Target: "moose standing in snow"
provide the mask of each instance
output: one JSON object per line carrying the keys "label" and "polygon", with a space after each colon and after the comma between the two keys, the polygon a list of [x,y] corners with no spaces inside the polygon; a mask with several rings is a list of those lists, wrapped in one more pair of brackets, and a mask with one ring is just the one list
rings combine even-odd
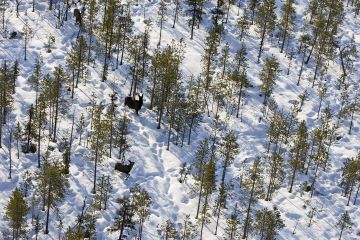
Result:
{"label": "moose standing in snow", "polygon": [[74,16],[76,20],[76,23],[79,23],[80,27],[82,24],[82,15],[80,10],[78,9],[74,9]]}
{"label": "moose standing in snow", "polygon": [[125,98],[125,106],[127,106],[132,109],[135,109],[137,116],[138,114],[138,112],[141,108],[143,104],[143,94],[138,94],[139,100],[137,100],[133,97],[129,96]]}
{"label": "moose standing in snow", "polygon": [[115,165],[115,170],[117,170],[121,172],[126,174],[128,178],[131,175],[129,174],[132,168],[133,168],[134,162],[133,162],[129,160],[129,164],[117,163]]}

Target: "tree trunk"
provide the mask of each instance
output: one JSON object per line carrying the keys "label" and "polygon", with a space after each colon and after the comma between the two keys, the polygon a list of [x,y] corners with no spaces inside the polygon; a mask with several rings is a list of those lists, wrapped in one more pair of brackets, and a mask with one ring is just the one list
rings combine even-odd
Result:
{"label": "tree trunk", "polygon": [[[297,163],[296,166],[294,168],[292,173],[290,186],[289,193],[293,192],[292,191],[294,180],[296,175],[297,167]],[[297,162],[297,159],[296,160]]]}
{"label": "tree trunk", "polygon": [[200,236],[200,240],[202,240],[203,230],[203,228],[205,224],[205,215],[208,202],[208,195],[206,195],[205,198],[205,202],[203,208],[202,214],[203,216],[202,215],[201,225]]}
{"label": "tree trunk", "polygon": [[24,59],[26,62],[27,58],[27,38],[25,35],[25,39],[24,44],[25,42],[24,51]]}
{"label": "tree trunk", "polygon": [[172,28],[175,28],[175,26],[177,18],[179,5],[179,0],[176,0],[175,14],[174,17],[173,24]]}
{"label": "tree trunk", "polygon": [[340,237],[339,235],[339,240],[341,240],[344,228],[344,224],[342,224],[341,228]]}
{"label": "tree trunk", "polygon": [[160,30],[159,39],[158,46],[160,46],[162,37],[162,33],[163,23],[163,17],[161,17],[160,26]]}
{"label": "tree trunk", "polygon": [[316,166],[315,174],[314,175],[314,179],[311,185],[311,196],[310,197],[312,198],[314,192],[315,184],[317,176],[318,168],[320,164],[319,161]]}
{"label": "tree trunk", "polygon": [[194,119],[192,116],[191,121],[189,125],[189,130],[188,141],[188,145],[190,145],[190,143],[192,131]]}
{"label": "tree trunk", "polygon": [[353,125],[353,121],[355,110],[352,110],[351,117],[350,125],[348,133],[349,133],[350,136],[351,134]]}
{"label": "tree trunk", "polygon": [[58,116],[58,109],[59,101],[58,96],[56,100],[55,111],[54,123],[53,138],[53,142],[56,142],[57,126]]}
{"label": "tree trunk", "polygon": [[303,70],[303,68],[305,61],[306,51],[306,47],[304,50],[304,53],[302,61],[300,70],[299,75],[298,81],[297,82],[297,86],[299,86]]}
{"label": "tree trunk", "polygon": [[255,185],[255,180],[253,180],[251,191],[251,192],[248,205],[247,210],[245,222],[243,235],[242,238],[242,239],[246,239],[247,237],[248,228],[249,222],[250,212],[251,208],[251,204],[253,200],[254,189]]}
{"label": "tree trunk", "polygon": [[359,182],[356,194],[354,200],[353,204],[356,205],[356,203],[358,195],[360,188],[360,184]]}
{"label": "tree trunk", "polygon": [[40,144],[41,140],[41,119],[42,115],[41,117],[41,112],[40,112],[38,117],[39,119],[38,125],[39,123],[38,130],[38,150],[37,148],[38,154],[37,153],[38,157],[38,168],[42,167],[40,165],[40,160],[41,156],[40,152],[41,142]]}
{"label": "tree trunk", "polygon": [[348,196],[347,206],[349,206],[351,197],[352,195],[353,189],[353,185],[355,184],[351,183],[350,186],[350,190]]}
{"label": "tree trunk", "polygon": [[266,29],[267,25],[265,21],[265,24],[263,28],[261,39],[259,52],[258,54],[258,58],[257,62],[260,63],[260,59],[262,51],[264,41],[267,28]]}
{"label": "tree trunk", "polygon": [[11,179],[13,177],[11,176],[12,170],[12,155],[11,151],[12,147],[11,149],[12,145],[12,133],[10,130],[9,137],[9,160],[10,164],[9,169],[9,177],[7,178]]}
{"label": "tree trunk", "polygon": [[95,155],[94,164],[94,174],[93,185],[93,189],[92,193],[95,194],[96,192],[96,176],[97,170],[98,154],[98,150],[99,136],[97,136],[96,147]]}
{"label": "tree trunk", "polygon": [[239,117],[240,107],[242,95],[242,92],[243,84],[241,84],[240,87],[238,98],[237,108],[237,112],[236,116],[237,118]]}
{"label": "tree trunk", "polygon": [[46,225],[44,233],[47,234],[49,233],[48,226],[49,222],[49,218],[51,203],[51,180],[50,180],[48,188],[48,195],[47,210],[46,218],[46,222],[45,226]]}
{"label": "tree trunk", "polygon": [[[199,218],[198,217],[199,212],[200,208],[201,199],[202,197],[203,186],[204,174],[202,169],[201,172],[201,181],[200,185],[199,196],[197,210],[195,219]],[[203,169],[203,163],[201,163],[202,167]]]}
{"label": "tree trunk", "polygon": [[197,1],[194,1],[194,4],[192,13],[192,17],[191,30],[191,36],[190,38],[192,41],[193,37],[194,29],[196,14],[197,5]]}

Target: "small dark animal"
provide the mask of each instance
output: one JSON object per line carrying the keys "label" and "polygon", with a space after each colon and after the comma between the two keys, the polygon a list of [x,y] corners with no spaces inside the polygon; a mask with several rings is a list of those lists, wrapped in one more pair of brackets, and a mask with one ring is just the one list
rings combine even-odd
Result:
{"label": "small dark animal", "polygon": [[82,17],[81,13],[79,9],[74,9],[74,14],[76,21],[77,24],[78,22],[81,27],[82,21]]}
{"label": "small dark animal", "polygon": [[135,109],[137,116],[138,114],[138,112],[141,108],[143,104],[143,94],[138,94],[139,98],[139,100],[134,99],[133,97],[129,96],[125,98],[125,106],[127,106],[132,109]]}
{"label": "small dark animal", "polygon": [[312,189],[312,187],[308,185],[304,187],[306,188],[305,189],[304,188],[305,192],[310,192]]}
{"label": "small dark animal", "polygon": [[129,164],[116,163],[115,166],[115,170],[117,170],[126,174],[129,176],[131,175],[129,174],[132,168],[133,168],[134,162],[133,162],[129,160]]}
{"label": "small dark animal", "polygon": [[9,39],[13,39],[17,38],[17,32],[15,31],[13,32],[11,32]]}

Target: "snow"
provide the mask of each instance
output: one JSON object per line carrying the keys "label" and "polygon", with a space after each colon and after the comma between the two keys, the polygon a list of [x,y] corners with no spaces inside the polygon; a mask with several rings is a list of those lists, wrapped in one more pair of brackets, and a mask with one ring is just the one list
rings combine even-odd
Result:
{"label": "snow", "polygon": [[[126,64],[111,72],[106,83],[100,82],[101,66],[99,62],[89,70],[89,78],[86,84],[80,83],[79,88],[75,90],[75,99],[71,107],[59,121],[60,137],[68,137],[70,133],[72,113],[75,113],[75,122],[83,112],[88,126],[90,117],[87,111],[90,105],[91,94],[95,95],[98,102],[110,103],[110,94],[116,91],[119,97],[117,110],[119,114],[125,113],[131,120],[129,137],[132,147],[128,158],[136,161],[130,177],[126,180],[113,170],[117,158],[105,158],[98,168],[98,176],[110,175],[113,189],[107,211],[98,211],[97,230],[97,239],[117,239],[117,235],[107,231],[113,220],[117,206],[115,200],[126,192],[135,184],[139,184],[149,192],[153,200],[150,219],[146,221],[144,229],[144,240],[159,239],[156,227],[168,219],[180,224],[186,214],[190,214],[194,222],[198,196],[193,186],[193,180],[190,176],[187,182],[182,184],[178,182],[180,166],[184,162],[192,164],[197,143],[210,134],[211,119],[206,116],[193,138],[191,145],[182,147],[171,144],[169,152],[166,148],[167,126],[163,124],[160,130],[156,128],[156,114],[148,109],[149,96],[145,95],[145,103],[138,116],[131,110],[124,107],[122,101],[129,91],[128,68]],[[330,155],[331,163],[327,171],[321,171],[316,183],[316,191],[313,198],[300,190],[300,184],[311,179],[312,169],[309,175],[298,175],[293,193],[288,193],[287,179],[280,190],[275,193],[272,202],[260,201],[255,208],[276,206],[280,211],[286,225],[280,232],[278,239],[338,239],[339,231],[335,225],[341,214],[347,209],[354,223],[353,231],[344,233],[344,239],[360,239],[356,234],[360,231],[360,211],[359,204],[346,206],[347,199],[342,196],[342,191],[339,185],[342,164],[345,159],[356,155],[359,150],[360,136],[359,130],[360,118],[357,112],[354,122],[353,135],[347,135],[349,121],[344,121],[337,132],[343,138],[332,146]],[[48,11],[47,1],[37,1],[35,13],[31,12],[31,3],[23,3],[20,9],[20,17],[16,18],[13,0],[6,12],[6,24],[9,31],[21,31],[26,21],[33,30],[34,35],[28,45],[28,61],[23,61],[23,40],[9,40],[4,32],[0,38],[0,62],[19,60],[21,72],[16,84],[16,91],[13,109],[9,118],[9,125],[14,128],[17,121],[25,122],[28,109],[35,100],[35,92],[31,89],[27,80],[32,73],[35,59],[41,55],[44,63],[43,72],[51,72],[55,66],[66,63],[64,57],[69,50],[78,33],[78,27],[72,17],[59,29],[55,28],[56,17]],[[266,151],[267,140],[266,135],[267,124],[263,121],[259,122],[262,99],[259,95],[260,80],[258,76],[263,64],[256,64],[259,44],[258,36],[253,25],[249,35],[245,37],[245,44],[248,51],[249,65],[248,76],[254,87],[248,90],[242,123],[232,115],[228,120],[228,128],[235,130],[240,146],[240,153],[229,169],[227,179],[238,183],[241,174],[256,156],[263,156]],[[265,43],[262,59],[273,54],[280,60],[282,72],[273,93],[279,108],[289,109],[291,102],[306,89],[310,96],[298,118],[307,120],[308,129],[313,129],[318,122],[316,118],[318,105],[317,88],[311,88],[313,65],[305,66],[300,86],[296,86],[302,56],[296,55],[290,75],[286,75],[289,59],[281,54],[275,40],[271,44],[268,38]],[[69,178],[70,186],[64,200],[58,204],[66,229],[69,224],[73,225],[80,211],[85,197],[88,204],[92,202],[93,163],[90,158],[89,149],[79,145],[77,137],[73,145]],[[190,32],[183,13],[175,28],[172,28],[172,6],[169,17],[164,25],[161,46],[184,39],[186,55],[182,68],[185,82],[190,80],[190,76],[201,73],[201,60],[207,28],[210,23],[208,16],[194,33],[194,40],[190,40]],[[21,154],[17,160],[14,144],[12,148],[13,170],[12,179],[8,179],[9,145],[5,127],[4,147],[0,149],[0,231],[7,229],[7,222],[3,217],[6,204],[13,189],[18,186],[25,169],[36,173],[36,154]],[[157,1],[144,1],[137,6],[133,6],[132,13],[136,31],[141,32],[144,28],[143,22],[144,6],[146,16],[153,20],[151,35],[151,48],[155,49],[159,36],[159,28],[157,24]],[[339,108],[338,103],[340,92],[335,85],[340,72],[339,61],[330,63],[328,74],[328,91],[323,106],[329,105],[335,114]],[[346,11],[344,23],[340,30],[343,37],[349,39],[354,35],[357,48],[360,49],[360,36],[359,19],[355,19],[350,7]],[[229,22],[226,26],[226,36],[222,43],[229,42],[232,55],[240,46],[236,25],[238,7],[232,6]],[[213,233],[216,220],[214,216],[209,224],[205,227],[203,240],[220,239],[225,227],[225,219],[221,217],[219,232],[216,237]],[[296,6],[298,39],[302,20],[307,4],[307,0],[298,0]],[[58,233],[55,222],[55,215],[51,215],[49,235],[40,234],[39,239],[57,239]],[[307,227],[308,219],[306,215],[312,206],[319,210],[311,227]],[[55,36],[56,40],[51,53],[46,52],[45,44],[48,34]],[[237,192],[229,204],[229,212],[239,197]],[[351,77],[353,82],[359,82],[359,73],[355,72]],[[42,141],[42,150],[47,146],[47,140]],[[358,58],[355,64],[355,70],[360,66]],[[60,157],[59,151],[53,154]]]}

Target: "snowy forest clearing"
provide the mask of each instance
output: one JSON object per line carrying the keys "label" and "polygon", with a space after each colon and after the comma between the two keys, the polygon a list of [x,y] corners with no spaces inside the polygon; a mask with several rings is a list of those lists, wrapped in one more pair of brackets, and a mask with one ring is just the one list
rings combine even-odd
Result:
{"label": "snowy forest clearing", "polygon": [[[344,1],[344,14],[334,11],[340,9],[341,1],[326,0],[322,6],[317,0],[279,1],[268,0],[212,1],[197,0],[179,1],[144,1],[124,2],[91,0],[76,4],[54,1],[50,12],[48,1],[37,1],[32,12],[33,2],[6,1],[6,10],[0,12],[4,18],[0,39],[0,107],[2,116],[0,159],[0,205],[2,209],[0,220],[1,239],[12,239],[13,230],[9,218],[10,196],[25,199],[28,208],[14,239],[82,239],[88,235],[92,239],[119,239],[121,218],[129,213],[132,221],[124,223],[124,239],[302,239],[352,239],[360,239],[360,198],[358,191],[360,185],[359,74],[360,60],[353,54],[360,46],[359,9],[360,1]],[[289,28],[285,40],[282,22],[284,4],[294,4],[293,31]],[[124,105],[125,97],[131,95],[138,101],[137,93],[144,93],[144,102],[138,114]],[[135,162],[128,175],[114,170],[115,164]],[[86,10],[82,14],[82,31],[74,16],[74,9],[81,9],[86,3]],[[190,13],[195,3],[202,18],[198,25]],[[270,13],[272,6],[277,17],[276,24]],[[18,75],[11,70],[18,60]],[[307,7],[317,3],[313,14]],[[246,24],[240,21],[246,12]],[[250,24],[253,10],[255,24]],[[191,24],[195,27],[191,40]],[[343,220],[349,215],[352,223]],[[68,18],[64,20],[68,3]],[[15,11],[19,3],[19,16]],[[18,34],[11,39],[13,32]]]}

